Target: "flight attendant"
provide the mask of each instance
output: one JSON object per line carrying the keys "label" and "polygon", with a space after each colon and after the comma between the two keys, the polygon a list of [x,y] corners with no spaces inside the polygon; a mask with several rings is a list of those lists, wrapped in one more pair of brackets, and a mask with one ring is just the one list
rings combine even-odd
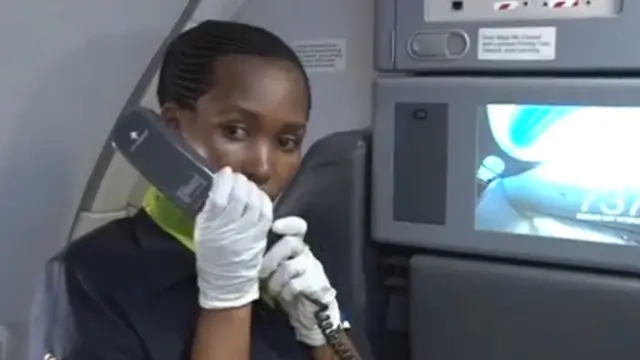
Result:
{"label": "flight attendant", "polygon": [[[261,28],[232,22],[206,21],[174,38],[168,49],[161,68],[157,93],[163,119],[218,170],[208,200],[197,219],[191,219],[154,189],[150,189],[145,198],[142,210],[132,217],[114,221],[99,228],[70,244],[47,263],[44,280],[35,302],[31,325],[30,360],[277,360],[298,359],[331,360],[339,358],[327,341],[314,316],[319,307],[299,295],[304,293],[328,305],[325,314],[345,347],[352,347],[340,325],[342,320],[336,294],[321,265],[304,242],[306,223],[300,218],[273,219],[272,202],[292,179],[301,162],[301,144],[305,135],[311,104],[309,80],[295,53],[277,36]],[[266,253],[266,235],[270,228],[283,238]],[[260,299],[261,295],[272,296],[272,302]]]}

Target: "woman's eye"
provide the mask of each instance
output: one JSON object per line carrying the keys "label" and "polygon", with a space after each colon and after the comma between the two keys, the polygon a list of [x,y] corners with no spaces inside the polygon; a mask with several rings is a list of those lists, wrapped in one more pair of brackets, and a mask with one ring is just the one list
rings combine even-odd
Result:
{"label": "woman's eye", "polygon": [[245,128],[238,126],[227,126],[223,129],[225,136],[226,136],[234,140],[244,140],[249,137],[249,133],[248,132]]}
{"label": "woman's eye", "polygon": [[284,137],[279,139],[279,145],[283,150],[287,151],[291,151],[295,150],[299,147],[300,143],[299,139],[288,137]]}

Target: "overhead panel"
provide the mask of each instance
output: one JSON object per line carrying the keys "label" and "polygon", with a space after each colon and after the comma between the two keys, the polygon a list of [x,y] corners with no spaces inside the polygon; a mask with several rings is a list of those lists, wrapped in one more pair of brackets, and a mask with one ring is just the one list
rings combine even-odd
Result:
{"label": "overhead panel", "polygon": [[376,61],[378,69],[382,71],[442,72],[463,70],[476,71],[523,71],[534,72],[551,71],[606,72],[635,70],[640,68],[640,47],[634,46],[637,20],[640,16],[640,2],[624,0],[398,0],[392,1],[376,0]]}

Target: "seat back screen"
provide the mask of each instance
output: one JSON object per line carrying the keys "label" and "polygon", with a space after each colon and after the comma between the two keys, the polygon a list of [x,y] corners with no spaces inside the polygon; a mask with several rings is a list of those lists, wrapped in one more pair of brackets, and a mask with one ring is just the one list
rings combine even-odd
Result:
{"label": "seat back screen", "polygon": [[489,104],[479,110],[478,135],[478,162],[476,174],[477,197],[475,215],[475,230],[548,237],[571,240],[627,245],[640,245],[640,107],[561,106],[510,104]]}

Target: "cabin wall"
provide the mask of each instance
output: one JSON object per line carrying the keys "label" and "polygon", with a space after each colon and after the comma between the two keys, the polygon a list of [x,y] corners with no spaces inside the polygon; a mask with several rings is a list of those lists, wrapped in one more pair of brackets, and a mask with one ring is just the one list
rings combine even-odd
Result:
{"label": "cabin wall", "polygon": [[113,0],[101,2],[78,0],[41,1],[3,0],[0,13],[0,46],[2,50],[0,72],[0,186],[0,330],[8,330],[11,340],[4,344],[5,337],[0,336],[0,360],[24,358],[26,326],[34,285],[46,261],[65,244],[86,184],[114,121],[132,94],[154,55],[184,11],[187,1],[161,0]]}

